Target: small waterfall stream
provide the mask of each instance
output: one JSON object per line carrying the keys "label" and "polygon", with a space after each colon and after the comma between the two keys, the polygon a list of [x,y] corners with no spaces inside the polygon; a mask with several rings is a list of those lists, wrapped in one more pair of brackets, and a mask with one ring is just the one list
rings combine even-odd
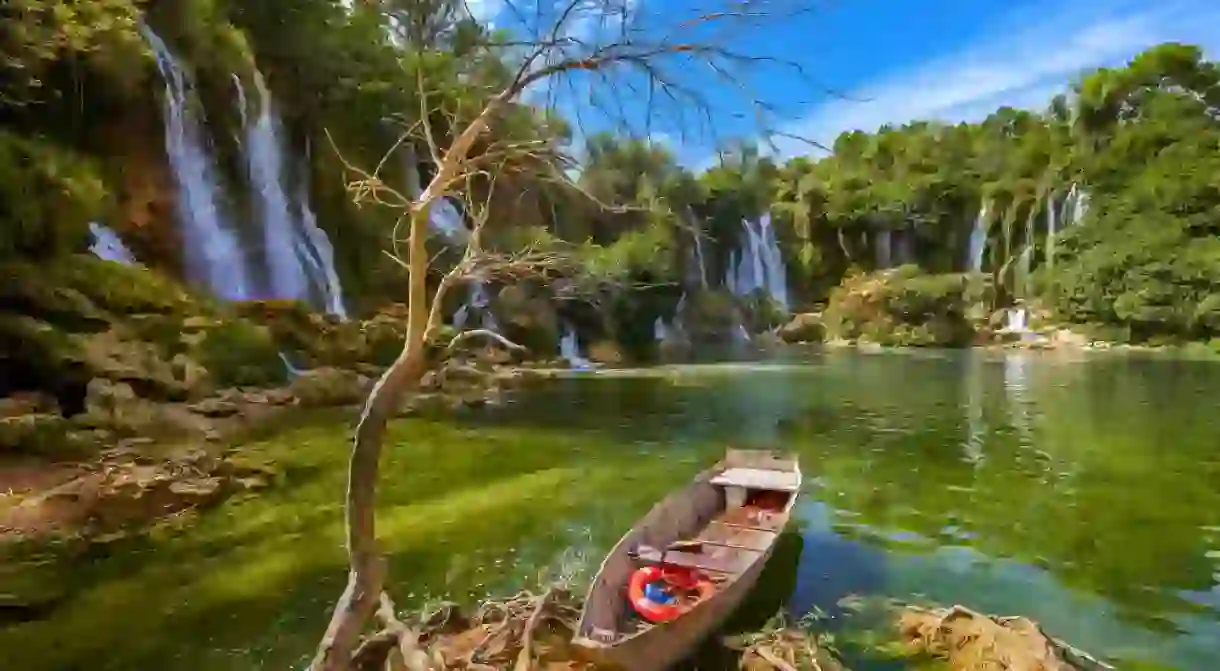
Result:
{"label": "small waterfall stream", "polygon": [[93,241],[89,249],[93,254],[102,259],[130,265],[137,263],[134,256],[115,232],[109,228],[97,222],[90,222],[89,228]]}
{"label": "small waterfall stream", "polygon": [[982,271],[983,260],[987,239],[987,223],[990,205],[989,201],[984,200],[981,205],[968,241],[966,265],[967,271],[976,273]]}
{"label": "small waterfall stream", "polygon": [[579,343],[577,335],[571,324],[565,321],[563,324],[563,334],[559,344],[561,357],[568,362],[571,368],[575,370],[588,370],[593,368],[592,362],[582,356],[579,349]]}
{"label": "small waterfall stream", "polygon": [[893,230],[886,228],[875,231],[876,265],[878,269],[887,269],[893,267]]}
{"label": "small waterfall stream", "polygon": [[165,82],[164,113],[166,150],[177,188],[176,209],[181,229],[186,275],[191,282],[207,287],[213,294],[223,299],[240,300],[251,298],[251,287],[247,263],[234,230],[222,215],[219,184],[213,159],[205,142],[206,137],[198,116],[191,78],[161,38],[145,25],[140,30],[153,52],[158,69]]}

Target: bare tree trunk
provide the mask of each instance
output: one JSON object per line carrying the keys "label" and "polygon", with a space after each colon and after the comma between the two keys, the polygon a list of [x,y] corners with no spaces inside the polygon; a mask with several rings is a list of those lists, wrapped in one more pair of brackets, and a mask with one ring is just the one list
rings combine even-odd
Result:
{"label": "bare tree trunk", "polygon": [[349,671],[353,654],[365,625],[376,611],[384,585],[385,567],[376,538],[375,515],[380,453],[387,423],[407,392],[417,388],[428,368],[425,334],[429,316],[426,281],[427,256],[424,244],[428,220],[426,208],[412,212],[410,243],[410,267],[407,335],[402,352],[370,392],[359,422],[350,458],[346,502],[347,541],[350,564],[348,584],[338,602],[311,666],[311,671]]}

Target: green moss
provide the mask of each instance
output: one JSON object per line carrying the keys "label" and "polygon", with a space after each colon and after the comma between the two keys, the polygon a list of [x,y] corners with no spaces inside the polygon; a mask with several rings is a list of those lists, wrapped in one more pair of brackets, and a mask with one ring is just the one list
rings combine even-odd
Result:
{"label": "green moss", "polygon": [[141,266],[130,266],[100,259],[88,254],[79,254],[57,262],[51,273],[51,279],[84,294],[97,306],[116,315],[175,313],[179,314],[209,312],[215,308],[206,301],[196,298],[187,293],[182,286],[161,274]]}
{"label": "green moss", "polygon": [[243,320],[239,320],[216,325],[207,329],[204,336],[195,349],[195,359],[211,373],[216,383],[222,386],[271,386],[285,382],[287,377],[284,365],[279,356],[279,351],[268,329]]}
{"label": "green moss", "polygon": [[88,223],[104,215],[111,204],[96,162],[76,152],[58,147],[42,137],[23,137],[0,128],[0,259],[23,255],[43,257],[82,248],[88,239]]}

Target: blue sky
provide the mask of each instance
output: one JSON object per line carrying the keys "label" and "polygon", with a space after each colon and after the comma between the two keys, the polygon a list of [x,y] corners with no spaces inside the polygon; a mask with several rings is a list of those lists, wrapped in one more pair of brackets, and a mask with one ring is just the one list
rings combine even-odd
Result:
{"label": "blue sky", "polygon": [[[1041,108],[1082,72],[1101,66],[1119,65],[1144,48],[1167,40],[1200,44],[1212,58],[1220,57],[1220,0],[1165,0],[1157,2],[1118,0],[1083,0],[1076,2],[977,0],[809,0],[812,11],[780,21],[769,21],[724,39],[723,44],[735,51],[799,63],[803,74],[787,67],[760,65],[748,68],[735,87],[690,67],[677,68],[674,76],[704,94],[711,112],[711,133],[674,114],[662,115],[650,129],[652,140],[666,144],[688,165],[705,165],[713,154],[715,138],[759,136],[759,122],[747,114],[752,100],[763,100],[775,109],[767,124],[784,132],[827,144],[843,130],[875,130],[885,123],[901,123],[917,119],[978,120],[1001,105]],[[708,2],[700,0],[627,0],[639,25],[668,26]],[[617,85],[597,94],[628,109],[639,132],[640,91]],[[578,112],[589,119],[587,90],[565,87],[558,103],[570,117]],[[479,0],[473,9],[504,26],[508,21],[501,0]],[[812,152],[807,143],[779,138],[778,151],[783,157]]]}

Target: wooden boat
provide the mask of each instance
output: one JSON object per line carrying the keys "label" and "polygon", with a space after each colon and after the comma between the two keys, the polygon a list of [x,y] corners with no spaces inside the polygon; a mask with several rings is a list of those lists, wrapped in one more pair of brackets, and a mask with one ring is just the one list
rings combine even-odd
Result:
{"label": "wooden boat", "polygon": [[[589,590],[573,644],[596,665],[633,671],[662,671],[688,656],[705,637],[716,631],[752,589],[789,520],[801,486],[802,477],[796,457],[763,450],[727,450],[724,460],[698,475],[689,485],[665,498],[622,537],[603,562]],[[714,588],[674,619],[653,624],[638,615],[626,592],[635,572],[647,566],[686,567],[707,578]]]}

